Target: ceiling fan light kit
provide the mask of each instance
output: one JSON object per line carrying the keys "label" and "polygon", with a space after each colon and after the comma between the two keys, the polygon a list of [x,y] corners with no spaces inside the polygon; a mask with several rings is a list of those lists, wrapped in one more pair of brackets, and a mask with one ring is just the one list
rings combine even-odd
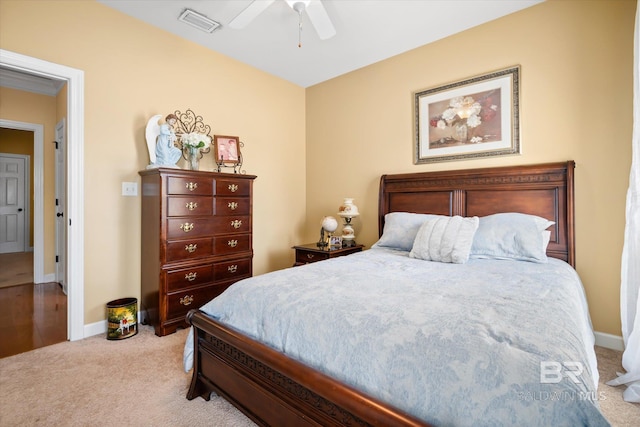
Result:
{"label": "ceiling fan light kit", "polygon": [[300,13],[305,10],[306,6],[307,8],[311,1],[312,0],[285,0],[286,3],[295,11],[299,13]]}
{"label": "ceiling fan light kit", "polygon": [[208,33],[213,33],[221,24],[199,13],[189,9],[185,9],[179,17],[178,20],[194,27]]}
{"label": "ceiling fan light kit", "polygon": [[[297,12],[299,16],[299,31],[301,30],[302,14],[305,12],[322,41],[328,39],[335,35],[336,31],[329,17],[321,0],[284,0],[290,8]],[[254,0],[229,23],[229,27],[236,29],[241,29],[249,25],[252,21],[272,4],[276,0]]]}

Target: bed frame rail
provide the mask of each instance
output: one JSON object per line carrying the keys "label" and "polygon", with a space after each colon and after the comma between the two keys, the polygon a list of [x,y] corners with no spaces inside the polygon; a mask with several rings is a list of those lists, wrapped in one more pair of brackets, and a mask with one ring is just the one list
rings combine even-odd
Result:
{"label": "bed frame rail", "polygon": [[267,346],[247,338],[240,333],[218,322],[198,310],[191,310],[186,319],[194,328],[194,373],[187,397],[190,400],[199,396],[209,401],[211,391],[221,395],[259,425],[272,426],[294,425],[301,426],[429,426],[423,422],[404,414],[397,409],[361,393],[278,352]]}

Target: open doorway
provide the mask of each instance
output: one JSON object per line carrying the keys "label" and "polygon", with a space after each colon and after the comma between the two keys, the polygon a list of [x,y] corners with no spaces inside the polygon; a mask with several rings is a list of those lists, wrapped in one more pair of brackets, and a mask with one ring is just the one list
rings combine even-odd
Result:
{"label": "open doorway", "polygon": [[[76,69],[0,49],[0,67],[33,75],[67,82],[67,139],[66,162],[67,166],[66,181],[67,209],[64,223],[67,239],[65,265],[65,273],[68,291],[67,337],[70,341],[85,338],[84,311],[84,217],[82,207],[84,163],[84,72]],[[37,275],[36,254],[36,245],[34,241],[34,275]],[[34,238],[38,235],[34,230]]]}
{"label": "open doorway", "polygon": [[33,174],[31,166],[33,154],[33,132],[10,129],[0,128],[0,267],[0,289],[24,283],[34,283],[33,241],[31,233],[33,229],[33,213],[31,209],[33,197],[31,182]]}

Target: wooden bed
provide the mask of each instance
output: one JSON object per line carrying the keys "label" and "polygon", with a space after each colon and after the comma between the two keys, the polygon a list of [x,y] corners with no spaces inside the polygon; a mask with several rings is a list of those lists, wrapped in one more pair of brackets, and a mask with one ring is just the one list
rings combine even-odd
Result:
{"label": "wooden bed", "polygon": [[[338,425],[417,426],[427,424],[310,368],[214,320],[199,310],[191,310],[186,319],[194,328],[195,336],[194,367],[192,380],[187,396],[190,400],[200,396],[208,401],[211,391],[224,397],[259,425],[286,426],[300,426],[305,425],[328,426]],[[379,235],[383,231],[385,215],[390,212],[406,212],[469,216],[483,216],[503,212],[518,212],[536,215],[555,221],[546,255],[564,260],[575,267],[574,222],[573,161],[559,163],[452,171],[383,175],[380,182],[379,207]]]}

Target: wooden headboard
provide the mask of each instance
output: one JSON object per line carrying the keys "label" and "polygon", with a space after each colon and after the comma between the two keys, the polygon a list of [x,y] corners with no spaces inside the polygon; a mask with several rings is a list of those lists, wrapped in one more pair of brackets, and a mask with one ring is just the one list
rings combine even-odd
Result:
{"label": "wooden headboard", "polygon": [[484,216],[496,213],[515,212],[537,215],[557,223],[550,228],[551,238],[547,250],[548,256],[564,260],[575,268],[574,213],[574,161],[568,161],[563,163],[558,163],[434,172],[385,175],[381,176],[379,200],[379,235],[382,235],[385,215],[390,212],[405,212],[468,216]]}

